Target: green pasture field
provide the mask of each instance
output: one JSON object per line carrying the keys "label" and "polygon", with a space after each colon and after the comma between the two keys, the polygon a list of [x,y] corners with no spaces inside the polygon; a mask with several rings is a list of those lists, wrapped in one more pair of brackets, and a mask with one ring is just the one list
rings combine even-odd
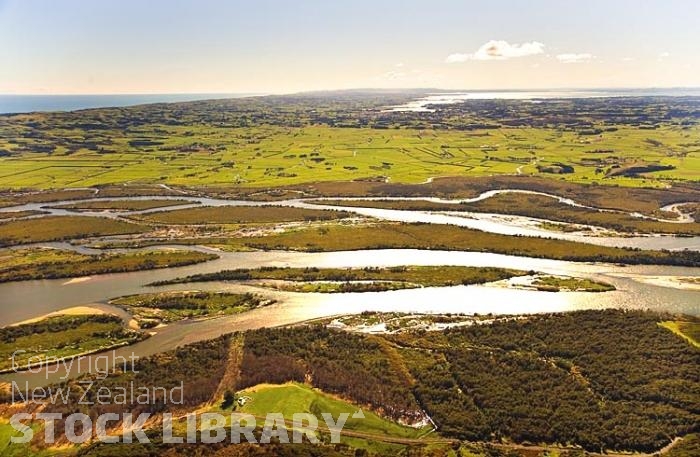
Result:
{"label": "green pasture field", "polygon": [[[12,436],[20,437],[23,435],[18,431],[5,419],[0,419],[0,454],[4,457],[48,457],[65,455],[66,448],[56,449],[36,449],[28,444],[17,444],[11,443]],[[35,434],[42,433],[42,426],[35,424],[28,424]]]}
{"label": "green pasture field", "polygon": [[360,410],[360,407],[305,385],[297,383],[290,383],[282,385],[262,385],[253,387],[240,392],[238,396],[248,396],[252,399],[242,407],[237,408],[236,412],[247,413],[263,417],[269,412],[282,413],[285,418],[291,422],[293,413],[308,413],[318,416],[319,424],[324,425],[320,412],[327,412],[337,419],[341,413],[351,414],[345,425],[346,429],[374,434],[384,434],[390,436],[409,438],[416,438],[428,430],[407,427],[383,418],[368,410],[363,410],[364,418],[352,418],[353,414]]}
{"label": "green pasture field", "polygon": [[[465,131],[437,130],[341,128],[324,126],[286,127],[281,126],[219,127],[212,125],[167,125],[150,123],[137,130],[103,132],[95,141],[110,139],[103,151],[85,147],[69,151],[59,145],[50,153],[22,153],[0,158],[0,188],[62,188],[124,183],[162,183],[191,186],[211,185],[215,186],[240,185],[259,187],[287,185],[323,181],[339,181],[375,178],[391,182],[420,183],[431,177],[449,176],[485,176],[509,174],[537,175],[577,182],[612,183],[625,186],[663,186],[664,181],[697,181],[700,177],[700,127],[665,125],[649,131],[626,125],[597,135],[585,135],[560,129],[523,127]],[[640,177],[606,176],[613,166],[625,167],[647,164],[667,165],[676,168],[644,174]],[[60,144],[60,138],[84,135],[84,130],[63,126],[47,133],[53,141],[24,138],[22,145]],[[14,151],[19,145],[8,140],[21,133],[5,127],[6,135],[0,135],[0,150]],[[573,173],[555,174],[537,171],[561,163],[573,166]],[[143,138],[157,140],[158,146],[141,145],[132,141]]]}

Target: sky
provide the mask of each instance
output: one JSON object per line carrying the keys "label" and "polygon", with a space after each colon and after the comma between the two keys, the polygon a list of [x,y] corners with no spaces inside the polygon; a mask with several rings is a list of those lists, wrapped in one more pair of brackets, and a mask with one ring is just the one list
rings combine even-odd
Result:
{"label": "sky", "polygon": [[314,90],[365,88],[522,89],[650,87],[699,87],[700,79],[700,1],[694,0],[460,0],[0,0],[0,94],[228,93],[285,93]]}

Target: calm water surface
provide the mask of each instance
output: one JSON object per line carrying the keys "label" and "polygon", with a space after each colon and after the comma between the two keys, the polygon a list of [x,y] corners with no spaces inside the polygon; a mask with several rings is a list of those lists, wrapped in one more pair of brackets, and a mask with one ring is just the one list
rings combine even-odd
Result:
{"label": "calm water surface", "polygon": [[[675,267],[594,265],[482,253],[451,251],[382,250],[321,253],[260,252],[242,253],[224,253],[221,259],[198,265],[169,269],[95,276],[87,281],[70,283],[66,280],[48,280],[0,284],[0,306],[3,310],[2,325],[71,306],[82,304],[105,303],[109,298],[126,294],[164,290],[225,290],[237,292],[254,292],[279,300],[274,305],[238,315],[207,320],[178,322],[161,328],[150,338],[127,348],[118,349],[115,354],[126,356],[133,354],[142,357],[200,340],[209,339],[235,331],[290,324],[307,320],[343,314],[359,313],[365,310],[434,313],[477,313],[511,314],[553,312],[613,307],[631,309],[649,309],[700,315],[700,292],[653,285],[641,281],[648,276],[699,276],[700,269]],[[284,266],[353,267],[405,265],[475,265],[533,269],[547,273],[574,275],[607,281],[615,285],[619,290],[600,294],[568,292],[556,293],[505,288],[494,285],[423,288],[381,292],[337,294],[307,294],[272,291],[243,284],[220,282],[184,284],[156,288],[144,286],[148,282],[172,278],[195,273],[218,271],[225,268],[246,268],[267,265]],[[0,375],[0,381],[29,382],[33,385],[46,384],[46,372]],[[50,375],[48,379],[55,382],[58,375]]]}
{"label": "calm water surface", "polygon": [[70,111],[93,108],[122,107],[155,103],[168,103],[215,99],[236,98],[252,96],[257,94],[111,94],[89,95],[0,95],[0,113],[24,113],[42,111]]}
{"label": "calm water surface", "polygon": [[[157,197],[158,199],[187,200],[189,204],[137,211],[112,212],[100,211],[86,211],[79,213],[86,216],[116,218],[133,215],[203,206],[267,206],[271,205],[315,209],[341,210],[363,216],[398,222],[412,222],[454,225],[498,234],[543,237],[583,242],[597,245],[646,249],[693,250],[700,250],[700,237],[679,237],[668,235],[638,235],[622,234],[601,236],[583,232],[564,232],[547,230],[539,227],[541,223],[553,221],[511,215],[452,211],[448,212],[412,211],[348,206],[335,206],[309,203],[308,200],[298,199],[269,202],[192,197],[184,195],[175,197]],[[448,200],[433,198],[363,198],[359,200],[426,200],[447,203],[473,202],[485,199],[500,193],[533,193],[549,196],[571,206],[583,206],[567,198],[536,192],[531,192],[515,189],[484,192],[475,198],[455,200]],[[11,207],[0,208],[0,212],[38,210],[61,216],[76,215],[74,211],[54,208],[55,206],[83,202],[104,200],[99,198],[45,203],[33,203]],[[118,200],[149,200],[155,197],[125,197]],[[324,198],[316,199],[322,203]],[[350,198],[340,200],[358,200]]]}
{"label": "calm water surface", "polygon": [[[700,292],[654,284],[654,279],[669,277],[700,277],[700,268],[652,266],[625,266],[579,263],[486,253],[403,249],[315,253],[291,252],[242,252],[224,253],[203,247],[180,247],[171,247],[219,253],[220,259],[192,266],[126,273],[99,275],[78,282],[67,279],[27,281],[0,284],[0,325],[6,325],[78,305],[96,305],[106,310],[113,309],[106,304],[110,298],[130,294],[168,290],[223,290],[258,293],[278,301],[273,305],[239,315],[206,320],[177,322],[161,328],[150,338],[127,348],[118,349],[116,354],[145,356],[199,340],[208,339],[233,331],[288,324],[329,316],[362,312],[366,310],[435,313],[482,313],[507,314],[536,313],[605,308],[645,309],[700,315]],[[219,282],[174,285],[155,288],[145,284],[189,275],[238,268],[253,268],[262,266],[321,267],[344,267],[408,265],[444,265],[487,266],[534,270],[549,274],[576,276],[605,281],[616,285],[617,291],[596,294],[571,292],[554,293],[508,288],[502,284],[410,289],[382,292],[335,294],[304,294],[265,290],[246,284]],[[454,224],[498,233],[556,237],[597,244],[679,249],[700,249],[699,238],[680,238],[668,236],[611,238],[539,230],[531,219],[503,215],[438,213],[349,207],[341,208],[361,215],[396,221]],[[269,203],[184,197],[191,202],[184,206],[264,205]],[[47,383],[46,372],[0,376],[0,381],[26,380],[35,385]],[[92,253],[101,252],[65,243],[43,243],[39,245]],[[273,203],[301,207],[319,207],[299,199]],[[45,209],[47,203],[26,205],[1,210]],[[121,217],[132,213],[112,213],[98,212],[85,214],[103,217]],[[49,209],[54,215],[76,214],[68,211]],[[49,204],[59,206],[69,201]]]}

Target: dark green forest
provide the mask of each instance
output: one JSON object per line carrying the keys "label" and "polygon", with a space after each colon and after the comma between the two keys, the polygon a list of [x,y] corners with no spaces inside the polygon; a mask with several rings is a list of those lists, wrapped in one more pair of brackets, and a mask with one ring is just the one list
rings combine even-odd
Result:
{"label": "dark green forest", "polygon": [[[222,389],[235,391],[262,383],[302,382],[337,395],[388,418],[410,422],[430,415],[440,436],[473,442],[508,443],[543,443],[579,447],[591,452],[612,451],[655,452],[676,438],[700,431],[700,350],[657,323],[673,317],[644,311],[598,310],[510,318],[435,332],[411,330],[387,335],[365,335],[330,329],[321,325],[304,325],[288,328],[260,329],[187,346],[137,362],[138,373],[122,372],[96,383],[106,386],[119,386],[133,380],[139,385],[174,387],[184,380],[185,404],[176,406],[164,402],[151,405],[107,405],[87,407],[75,404],[48,407],[47,412],[84,412],[92,416],[106,412],[180,412],[219,400]],[[88,455],[132,455],[135,448],[120,446],[96,447]],[[229,455],[267,455],[264,450],[240,450]],[[178,449],[176,455],[201,455],[193,448]],[[240,353],[238,370],[233,366],[232,350]],[[334,455],[335,449],[318,450],[319,455]],[[305,447],[296,449],[310,456]],[[284,452],[296,452],[294,446]],[[236,371],[235,377],[224,375]]]}

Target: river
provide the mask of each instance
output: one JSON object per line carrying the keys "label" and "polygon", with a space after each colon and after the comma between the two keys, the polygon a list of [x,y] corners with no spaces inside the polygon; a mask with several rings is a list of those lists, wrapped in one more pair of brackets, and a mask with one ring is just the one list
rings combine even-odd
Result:
{"label": "river", "polygon": [[[219,254],[219,259],[191,266],[92,276],[80,281],[65,279],[25,281],[0,284],[0,325],[6,325],[74,306],[97,304],[106,309],[109,298],[130,294],[167,290],[226,290],[240,292],[255,292],[276,300],[275,304],[238,315],[205,320],[182,321],[158,329],[152,337],[127,348],[118,349],[116,354],[145,356],[199,340],[208,339],[233,331],[288,324],[329,316],[362,312],[366,310],[435,313],[521,314],[603,308],[645,309],[700,315],[700,291],[681,287],[671,279],[679,277],[692,278],[700,277],[700,268],[657,266],[621,266],[609,264],[580,263],[475,252],[401,249],[314,253],[279,251],[257,252],[222,252],[204,247],[169,246],[178,249],[195,249]],[[396,265],[449,265],[502,267],[537,271],[549,274],[583,277],[608,282],[616,287],[617,291],[602,293],[565,292],[556,293],[510,288],[502,284],[410,289],[380,292],[331,294],[281,292],[258,288],[248,284],[217,282],[150,287],[145,284],[189,275],[238,268],[253,268],[262,266],[319,267],[342,267],[391,266]],[[385,219],[455,224],[494,231],[522,234],[531,229],[517,219],[515,223],[479,218],[475,219],[449,214],[348,207],[354,213]],[[648,237],[640,236],[620,239],[657,248],[662,247],[699,249],[698,238]],[[35,385],[57,380],[56,375],[47,378],[45,373],[25,373],[1,376],[0,381],[26,380]],[[268,203],[185,197],[196,205],[260,205]],[[92,253],[99,251],[66,243],[41,243],[40,245]],[[273,203],[307,207],[318,207],[301,199]],[[604,243],[612,238],[579,235],[587,242]],[[116,214],[97,212],[87,214],[105,217],[122,217],[126,213]],[[18,209],[46,209],[47,204],[30,204]],[[47,209],[54,214],[63,214],[64,210]],[[572,235],[567,233],[546,232],[555,235]],[[61,205],[69,202],[57,202],[49,205]]]}
{"label": "river", "polygon": [[[79,200],[70,200],[48,203],[33,203],[11,207],[0,208],[0,212],[21,211],[41,211],[50,215],[63,216],[74,216],[78,214],[95,217],[104,217],[117,219],[135,215],[203,206],[285,206],[312,209],[342,210],[362,216],[397,222],[413,222],[454,225],[498,234],[543,237],[582,242],[599,245],[637,248],[641,249],[700,250],[700,236],[688,236],[624,234],[588,225],[590,231],[566,232],[542,229],[540,224],[553,221],[512,215],[454,211],[446,212],[397,210],[363,207],[322,205],[323,198],[315,199],[319,203],[313,203],[305,199],[296,199],[267,202],[244,200],[234,200],[187,196],[187,195],[168,197],[127,197],[106,199],[98,198]],[[136,211],[82,211],[78,213],[55,206],[85,202],[111,200],[147,200],[153,199],[186,200],[188,204]],[[544,193],[513,189],[486,191],[475,198],[452,200],[422,197],[408,198],[403,197],[351,198],[342,198],[342,200],[423,200],[446,203],[477,202],[501,193],[528,193],[552,197],[567,205],[589,208],[570,199]],[[33,217],[41,217],[47,214],[41,214]]]}

